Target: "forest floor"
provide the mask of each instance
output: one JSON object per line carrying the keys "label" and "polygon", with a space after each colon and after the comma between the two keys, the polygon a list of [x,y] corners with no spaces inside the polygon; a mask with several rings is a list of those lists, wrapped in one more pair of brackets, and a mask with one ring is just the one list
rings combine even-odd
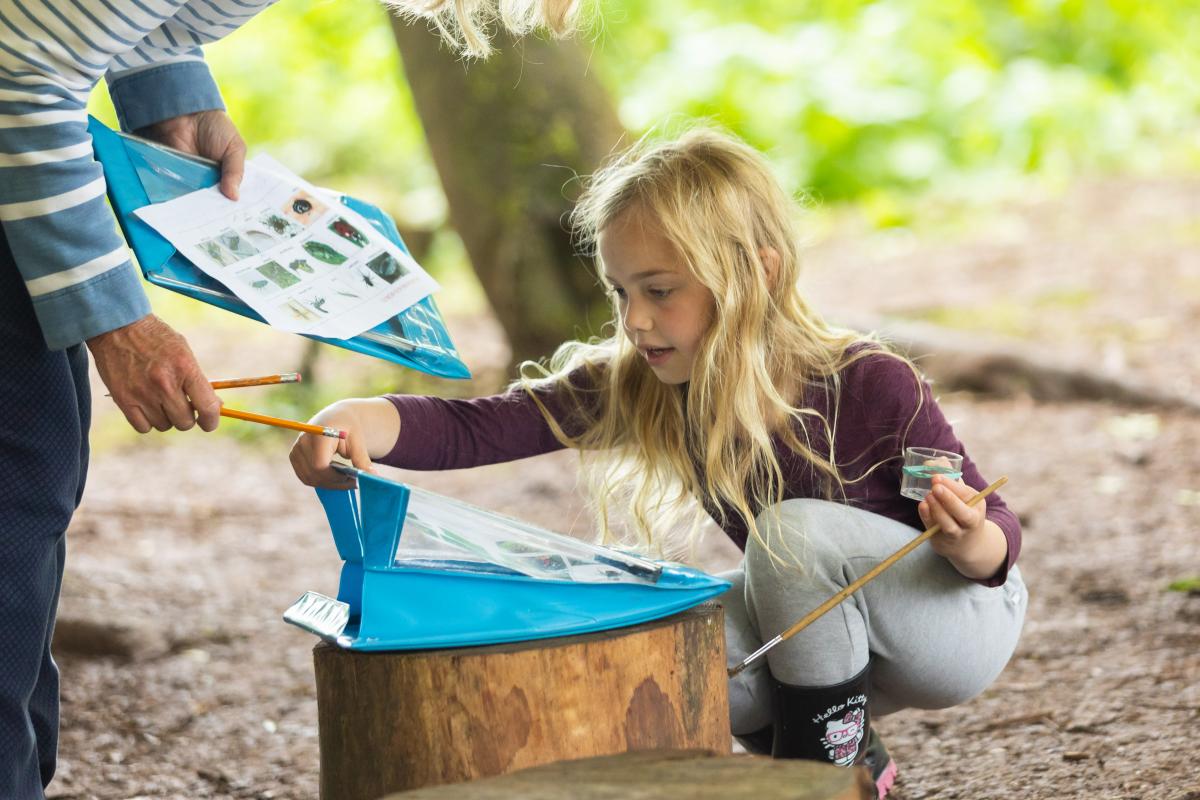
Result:
{"label": "forest floor", "polygon": [[[128,435],[97,382],[97,446],[85,499],[72,525],[56,649],[62,673],[63,721],[59,770],[50,798],[316,798],[318,771],[317,722],[311,651],[315,638],[282,622],[279,615],[306,589],[335,595],[339,563],[316,497],[293,478],[286,456],[290,438],[272,435],[247,440],[229,435],[179,434]],[[1200,799],[1200,596],[1167,589],[1174,580],[1200,575],[1200,415],[1093,402],[1038,403],[1026,396],[991,397],[943,392],[939,400],[986,477],[1010,476],[1003,495],[1023,519],[1025,538],[1020,563],[1032,598],[1023,637],[1011,664],[985,694],[955,709],[895,714],[878,724],[901,769],[896,798],[1133,798]],[[832,317],[864,313],[927,321],[969,332],[1000,333],[1068,361],[1188,397],[1200,393],[1200,181],[1113,180],[1078,185],[1061,196],[1006,204],[974,217],[904,235],[865,233],[846,220],[816,240],[809,255],[807,286],[818,307]],[[387,474],[560,530],[567,519],[586,529],[569,454],[464,472]],[[280,371],[299,363],[298,342],[251,325],[213,328],[201,318],[179,322],[214,377]],[[494,322],[477,316],[449,320],[468,361],[481,374],[496,374],[507,358]],[[724,568],[737,558],[727,543],[711,538],[696,558],[707,569]],[[229,395],[229,405],[256,408],[254,395]],[[324,385],[347,385],[326,371]]]}

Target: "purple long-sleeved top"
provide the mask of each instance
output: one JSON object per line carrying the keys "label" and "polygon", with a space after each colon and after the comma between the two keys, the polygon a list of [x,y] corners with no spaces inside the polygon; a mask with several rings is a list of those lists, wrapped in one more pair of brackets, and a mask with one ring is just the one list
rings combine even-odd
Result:
{"label": "purple long-sleeved top", "polygon": [[[904,446],[934,447],[963,454],[962,480],[978,490],[987,485],[922,380],[919,385],[907,365],[886,355],[868,355],[843,370],[836,417],[831,415],[824,392],[813,392],[804,404],[820,412],[833,425],[834,453],[845,481],[846,502],[918,529],[922,527],[915,502],[899,495]],[[389,394],[402,419],[401,433],[391,452],[381,462],[388,465],[413,470],[449,470],[510,461],[563,449],[537,407],[522,389],[503,394],[468,400]],[[823,497],[814,468],[775,437],[775,451],[785,480],[783,499]],[[990,586],[1001,585],[1018,556],[1021,540],[1020,524],[997,493],[986,498],[987,517],[1002,529],[1007,541],[1007,559],[996,575],[978,582]],[[734,508],[726,506],[724,531],[743,551],[749,534],[746,522]],[[549,386],[538,395],[560,423],[569,416],[562,400]],[[810,447],[828,457],[828,443],[822,432],[810,430]],[[860,481],[855,480],[877,463],[881,465]],[[914,419],[921,393],[925,398]]]}

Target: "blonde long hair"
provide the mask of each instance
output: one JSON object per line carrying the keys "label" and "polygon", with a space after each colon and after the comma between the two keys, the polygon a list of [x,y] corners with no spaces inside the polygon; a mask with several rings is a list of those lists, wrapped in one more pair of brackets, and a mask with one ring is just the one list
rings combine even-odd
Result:
{"label": "blonde long hair", "polygon": [[[798,403],[813,390],[825,393],[828,409],[836,416],[840,373],[857,359],[885,351],[874,338],[829,326],[807,303],[797,288],[800,260],[793,204],[758,151],[728,135],[704,127],[662,143],[641,142],[590,178],[570,220],[581,245],[595,255],[599,235],[623,213],[635,208],[669,240],[694,278],[710,290],[716,303],[712,323],[701,340],[686,388],[661,383],[616,323],[608,339],[563,344],[551,359],[549,369],[526,361],[519,384],[535,399],[559,441],[580,451],[604,540],[611,540],[610,509],[625,505],[640,543],[663,545],[657,535],[699,498],[713,511],[730,505],[746,522],[750,535],[771,551],[754,520],[760,510],[777,507],[783,498],[784,476],[772,444],[772,435],[813,468],[826,499],[844,498],[845,482],[833,450],[835,421]],[[572,422],[569,433],[544,405],[535,389],[552,384],[567,398]],[[809,435],[819,429],[830,452],[817,452]],[[587,376],[585,392],[566,378],[580,369]]]}
{"label": "blonde long hair", "polygon": [[466,57],[485,58],[492,53],[491,33],[496,23],[515,35],[524,35],[535,29],[544,29],[557,37],[565,36],[574,28],[581,4],[580,0],[384,0],[385,4],[403,17],[410,19],[424,19],[430,21],[448,43]]}

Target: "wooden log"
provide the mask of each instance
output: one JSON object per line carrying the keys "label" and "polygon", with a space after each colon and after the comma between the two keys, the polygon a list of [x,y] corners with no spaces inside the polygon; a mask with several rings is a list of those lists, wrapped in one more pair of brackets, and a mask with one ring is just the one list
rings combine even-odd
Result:
{"label": "wooden log", "polygon": [[1040,402],[1107,401],[1133,407],[1183,411],[1200,415],[1200,400],[1164,388],[1149,386],[1133,377],[1107,374],[1090,366],[1065,363],[1043,346],[970,334],[927,323],[895,320],[850,314],[836,321],[840,324],[860,331],[874,331],[898,351],[915,360],[923,373],[942,388],[1000,397],[1009,397],[1025,394]]}
{"label": "wooden log", "polygon": [[484,647],[431,651],[369,653],[348,651],[322,642],[314,650],[318,706],[320,758],[320,795],[323,800],[374,800],[389,792],[493,776],[554,761],[648,749],[702,749],[728,754],[731,747],[722,609],[712,602],[673,616],[636,626],[584,635]]}
{"label": "wooden log", "polygon": [[452,786],[430,787],[391,795],[383,800],[572,800],[729,800],[875,800],[875,788],[867,768],[844,769],[827,763],[748,756],[715,757],[713,753],[694,751],[641,751],[544,765],[497,777]]}

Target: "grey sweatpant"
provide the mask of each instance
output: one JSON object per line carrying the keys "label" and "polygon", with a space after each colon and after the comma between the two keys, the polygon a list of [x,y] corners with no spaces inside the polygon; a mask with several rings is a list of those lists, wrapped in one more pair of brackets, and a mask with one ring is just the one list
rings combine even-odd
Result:
{"label": "grey sweatpant", "polygon": [[[773,722],[768,671],[783,683],[812,687],[835,685],[859,674],[871,659],[870,700],[872,715],[877,717],[906,708],[946,708],[978,695],[998,676],[1016,647],[1027,604],[1027,591],[1015,565],[1002,587],[986,587],[964,578],[926,543],[914,550],[862,589],[730,681],[731,724],[734,735],[754,732]],[[731,667],[861,576],[920,532],[899,522],[864,510],[822,500],[800,499],[783,502],[778,517],[766,511],[756,521],[768,545],[784,561],[773,560],[754,539],[748,543],[742,568],[722,575],[735,585],[720,599],[725,608],[727,651]]]}

